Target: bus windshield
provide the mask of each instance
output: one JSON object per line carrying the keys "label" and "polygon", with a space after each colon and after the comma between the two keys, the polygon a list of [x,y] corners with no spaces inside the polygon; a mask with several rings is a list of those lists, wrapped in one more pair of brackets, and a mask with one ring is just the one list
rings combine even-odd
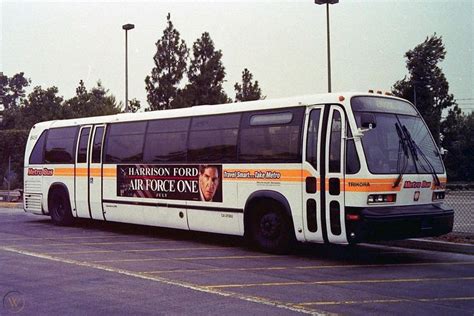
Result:
{"label": "bus windshield", "polygon": [[362,143],[369,170],[372,174],[417,174],[444,173],[444,168],[437,148],[426,125],[411,104],[399,100],[376,97],[354,97],[351,102],[358,128],[361,127],[361,116],[365,113],[370,113],[375,117],[376,127],[364,133]]}

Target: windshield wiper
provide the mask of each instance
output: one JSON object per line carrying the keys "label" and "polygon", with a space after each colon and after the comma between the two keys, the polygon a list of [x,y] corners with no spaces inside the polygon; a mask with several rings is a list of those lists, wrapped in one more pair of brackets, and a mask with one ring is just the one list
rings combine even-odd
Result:
{"label": "windshield wiper", "polygon": [[[406,169],[408,162],[409,156],[408,152],[407,143],[403,135],[403,133],[399,123],[395,123],[395,126],[397,134],[399,138],[399,145],[397,161],[397,170],[399,173],[399,175],[393,185],[393,188],[397,187],[401,181],[404,173]],[[400,162],[400,157],[402,153],[404,154],[405,158],[404,162],[403,167],[401,167]]]}
{"label": "windshield wiper", "polygon": [[415,159],[415,168],[416,166],[416,161],[419,161],[417,152],[418,153],[419,153],[424,162],[428,165],[430,170],[426,170],[425,166],[421,163],[420,164],[422,168],[426,171],[431,173],[435,182],[436,186],[440,186],[440,181],[432,164],[411,136],[410,132],[408,130],[405,125],[402,125],[403,134],[405,135],[405,138],[409,148],[412,154]]}

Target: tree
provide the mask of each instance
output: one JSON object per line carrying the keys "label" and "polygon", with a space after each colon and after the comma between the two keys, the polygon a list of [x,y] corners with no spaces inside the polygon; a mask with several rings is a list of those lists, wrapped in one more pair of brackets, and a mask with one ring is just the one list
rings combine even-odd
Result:
{"label": "tree", "polygon": [[53,86],[45,90],[40,87],[42,86],[36,86],[24,102],[24,106],[21,109],[21,116],[16,122],[16,128],[21,129],[29,129],[36,123],[44,121],[62,119],[67,118],[66,112],[63,105],[63,97],[57,95],[58,93],[58,88]]}
{"label": "tree", "polygon": [[236,92],[235,101],[237,102],[257,100],[266,98],[262,96],[260,87],[259,86],[258,81],[252,82],[253,76],[246,67],[242,73],[242,84],[235,83],[234,88]]}
{"label": "tree", "polygon": [[97,116],[115,114],[120,113],[120,109],[113,95],[108,95],[108,91],[102,86],[101,81],[97,82],[97,86],[88,91],[87,90],[82,80],[80,80],[79,85],[76,89],[76,96],[70,99],[65,102],[64,117],[72,118]]}
{"label": "tree", "polygon": [[447,151],[445,162],[449,181],[474,181],[474,164],[471,163],[474,156],[474,114],[464,115],[459,107],[457,105],[452,109],[450,109],[447,117],[441,124],[442,140],[441,144]]}
{"label": "tree", "polygon": [[424,42],[416,46],[413,50],[409,50],[405,55],[407,59],[407,68],[409,72],[409,77],[396,82],[392,90],[395,95],[411,101],[415,104],[426,122],[437,144],[440,144],[440,126],[442,110],[455,104],[453,95],[449,93],[449,85],[443,72],[438,66],[439,62],[443,61],[446,55],[446,51],[441,37],[434,35],[426,38]]}
{"label": "tree", "polygon": [[161,39],[156,43],[157,51],[153,58],[156,66],[152,69],[151,76],[147,76],[145,80],[146,85],[147,97],[151,110],[158,110],[169,109],[175,107],[172,102],[176,100],[179,91],[178,86],[181,81],[186,70],[186,63],[189,52],[184,40],[180,39],[180,33],[174,27],[171,21],[169,12],[167,18],[168,27],[163,32]]}
{"label": "tree", "polygon": [[188,77],[189,83],[185,88],[182,95],[184,100],[188,106],[209,104],[227,103],[231,101],[224,91],[222,85],[224,81],[225,73],[225,69],[221,62],[222,54],[221,50],[215,50],[214,44],[210,36],[206,31],[193,45],[193,57],[187,73]]}
{"label": "tree", "polygon": [[135,113],[141,108],[141,104],[140,101],[134,98],[135,99],[130,100],[129,103],[129,110],[131,113]]}
{"label": "tree", "polygon": [[25,96],[25,88],[31,83],[30,79],[25,78],[23,71],[14,75],[10,78],[0,72],[0,105],[2,105],[5,110],[16,107],[18,107],[22,100]]}

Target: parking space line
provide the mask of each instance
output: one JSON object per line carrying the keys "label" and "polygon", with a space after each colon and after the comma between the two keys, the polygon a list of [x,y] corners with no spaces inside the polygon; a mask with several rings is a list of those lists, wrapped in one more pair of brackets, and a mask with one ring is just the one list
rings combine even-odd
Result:
{"label": "parking space line", "polygon": [[152,276],[123,269],[110,267],[92,262],[74,260],[62,258],[45,254],[22,250],[11,247],[0,247],[0,250],[47,260],[88,268],[104,271],[137,278],[188,289],[208,294],[212,294],[228,298],[238,299],[244,301],[255,303],[306,314],[319,315],[325,315],[327,314],[305,306],[296,306],[292,303],[282,302],[261,297],[242,294],[205,287],[190,283],[156,276]]}
{"label": "parking space line", "polygon": [[181,257],[159,258],[148,258],[126,259],[118,259],[106,260],[90,261],[96,263],[105,263],[126,262],[131,262],[154,261],[180,260],[186,261],[187,260],[213,260],[244,259],[265,258],[269,258],[282,257],[278,255],[244,255],[240,256],[217,256],[195,257]]}
{"label": "parking space line", "polygon": [[49,237],[22,237],[4,238],[3,237],[1,241],[11,241],[42,240],[52,240],[56,241],[59,240],[80,239],[90,239],[111,238],[130,238],[130,236],[124,235],[101,235],[99,236],[69,236],[53,237],[55,236]]}
{"label": "parking space line", "polygon": [[256,287],[281,286],[304,285],[328,285],[353,284],[388,283],[397,283],[420,282],[435,282],[458,281],[467,281],[474,280],[474,277],[455,277],[453,278],[415,278],[393,279],[378,279],[356,280],[336,280],[314,281],[305,281],[283,282],[256,283],[244,284],[232,284],[210,285],[204,287],[215,289],[216,288],[237,288]]}
{"label": "parking space line", "polygon": [[225,249],[229,249],[229,247],[192,247],[190,248],[165,248],[143,249],[133,249],[127,250],[129,249],[115,250],[95,250],[73,251],[47,252],[44,254],[51,255],[68,255],[83,254],[106,253],[125,253],[132,252],[130,253],[143,252],[150,252],[173,251],[180,251],[203,250],[208,250]]}
{"label": "parking space line", "polygon": [[178,273],[211,272],[243,271],[255,271],[276,270],[309,269],[320,269],[361,268],[375,268],[415,266],[426,266],[449,265],[474,265],[474,262],[434,262],[432,263],[426,262],[422,263],[390,264],[375,264],[353,265],[330,265],[308,266],[297,266],[293,267],[289,266],[264,267],[226,268],[198,269],[172,270],[166,270],[144,271],[142,273],[156,274],[167,273]]}
{"label": "parking space line", "polygon": [[297,306],[330,305],[345,305],[368,304],[374,304],[395,303],[418,302],[432,302],[455,301],[465,301],[474,300],[474,297],[443,297],[439,298],[426,298],[394,299],[383,299],[371,300],[349,301],[332,301],[310,302],[306,302],[295,304],[293,305]]}
{"label": "parking space line", "polygon": [[[88,246],[103,245],[115,245],[136,244],[155,244],[172,243],[177,241],[169,240],[155,241],[157,240],[153,241],[127,241],[105,242],[89,242],[67,243],[61,243],[39,244],[29,244],[28,246],[34,247],[47,246],[73,246],[84,245]],[[18,246],[16,245],[11,245],[14,246]]]}

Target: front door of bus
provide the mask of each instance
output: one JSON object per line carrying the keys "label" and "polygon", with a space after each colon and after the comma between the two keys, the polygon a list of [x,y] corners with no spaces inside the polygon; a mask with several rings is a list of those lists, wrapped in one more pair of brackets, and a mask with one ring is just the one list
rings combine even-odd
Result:
{"label": "front door of bus", "polygon": [[305,128],[306,132],[306,137],[304,141],[304,146],[303,179],[304,181],[302,185],[303,199],[302,203],[305,240],[308,241],[319,242],[323,241],[323,235],[321,221],[322,216],[321,212],[323,209],[321,203],[321,195],[320,191],[321,187],[320,178],[321,160],[320,149],[322,124],[323,110],[323,106],[315,106],[307,109],[306,117],[308,117]]}
{"label": "front door of bus", "polygon": [[324,188],[321,196],[324,201],[323,222],[325,222],[327,241],[331,243],[347,243],[344,220],[345,215],[344,186],[345,150],[345,135],[346,121],[344,109],[337,105],[331,105],[326,108],[324,116],[324,122],[326,134],[324,146],[320,147],[324,154],[324,171],[322,172],[324,177]]}
{"label": "front door of bus", "polygon": [[89,162],[89,201],[91,216],[91,218],[96,219],[105,219],[103,214],[102,203],[102,156],[102,149],[103,145],[104,133],[105,128],[104,125],[95,125],[93,130],[93,134],[91,138],[90,151]]}
{"label": "front door of bus", "polygon": [[76,177],[75,196],[76,203],[75,212],[77,217],[86,217],[96,219],[103,219],[102,204],[102,168],[101,157],[104,129],[104,125],[97,125],[93,126],[90,125],[81,127],[78,140],[76,160],[76,169],[75,173]]}

